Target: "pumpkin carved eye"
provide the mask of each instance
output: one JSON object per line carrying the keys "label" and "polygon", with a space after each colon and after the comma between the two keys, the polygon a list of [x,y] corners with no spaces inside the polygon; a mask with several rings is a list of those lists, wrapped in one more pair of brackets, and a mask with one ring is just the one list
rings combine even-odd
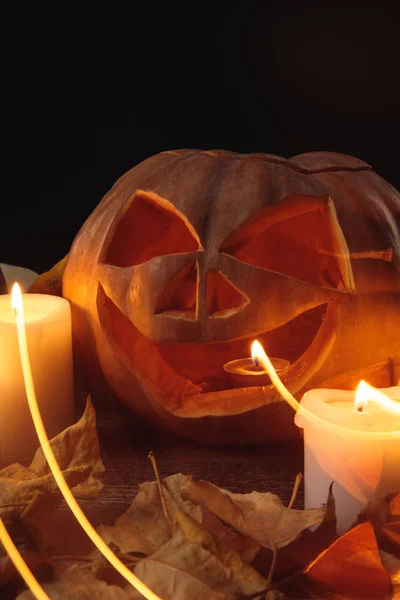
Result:
{"label": "pumpkin carved eye", "polygon": [[242,262],[290,276],[315,285],[337,289],[352,289],[353,285],[347,245],[337,220],[333,203],[330,198],[293,195],[281,201],[276,205],[262,207],[238,230],[233,233],[221,246],[220,251],[230,255]]}
{"label": "pumpkin carved eye", "polygon": [[145,262],[157,256],[185,253],[202,250],[201,243],[194,229],[181,213],[167,200],[152,192],[137,190],[121,210],[115,222],[109,231],[100,258],[100,262],[119,267],[131,267]]}

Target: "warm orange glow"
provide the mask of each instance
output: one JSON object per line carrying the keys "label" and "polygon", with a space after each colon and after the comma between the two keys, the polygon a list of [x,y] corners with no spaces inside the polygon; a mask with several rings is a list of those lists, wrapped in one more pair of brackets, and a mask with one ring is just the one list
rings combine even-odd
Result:
{"label": "warm orange glow", "polygon": [[30,590],[37,600],[50,600],[49,597],[40,585],[32,573],[16,547],[8,533],[6,528],[1,518],[0,519],[0,541],[12,562]]}
{"label": "warm orange glow", "polygon": [[370,402],[375,402],[389,412],[396,414],[400,414],[400,403],[393,400],[379,390],[369,385],[362,379],[357,387],[354,404],[356,411],[361,407],[363,411],[367,411],[369,401]]}
{"label": "warm orange glow", "polygon": [[91,525],[78,504],[67,484],[50,445],[39,409],[33,382],[25,328],[22,295],[18,284],[14,284],[12,291],[12,307],[16,313],[16,319],[19,347],[23,374],[27,397],[33,421],[42,449],[51,471],[62,494],[73,514],[90,539],[102,554],[119,573],[148,600],[162,600],[153,592],[121,562]]}
{"label": "warm orange glow", "polygon": [[[301,405],[281,381],[269,358],[265,352],[261,344],[256,340],[253,344],[252,348],[256,353],[259,361],[270,377],[272,383],[282,398],[287,401],[294,411],[298,411],[306,417],[311,422],[322,427],[326,430],[335,433],[355,434],[361,436],[366,436],[371,439],[379,439],[383,436],[381,432],[352,430],[332,423],[314,414]],[[400,403],[394,401],[379,390],[363,382],[368,388],[368,400],[378,402],[383,407],[391,412],[400,414]],[[399,438],[399,431],[389,431],[384,434],[386,438]]]}

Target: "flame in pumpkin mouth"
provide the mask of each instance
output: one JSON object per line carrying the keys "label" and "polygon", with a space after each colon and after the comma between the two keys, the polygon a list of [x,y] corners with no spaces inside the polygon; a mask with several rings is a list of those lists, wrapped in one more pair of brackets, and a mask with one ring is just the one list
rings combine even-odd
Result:
{"label": "flame in pumpkin mouth", "polygon": [[[256,336],[270,355],[285,358],[292,363],[286,374],[286,384],[294,394],[325,359],[334,337],[334,324],[336,311],[334,302],[327,303],[306,311],[284,325],[267,333],[259,332],[244,339],[204,343],[153,342],[144,336],[118,308],[105,292],[103,287],[99,284],[97,298],[97,305],[100,323],[109,343],[131,373],[140,380],[141,384],[153,389],[169,410],[176,412],[182,409],[186,403],[200,402],[208,404],[228,393],[230,398],[243,394],[243,390],[233,389],[229,377],[223,370],[223,364],[233,359],[249,356],[251,344]],[[265,394],[279,401],[273,386],[264,386]]]}

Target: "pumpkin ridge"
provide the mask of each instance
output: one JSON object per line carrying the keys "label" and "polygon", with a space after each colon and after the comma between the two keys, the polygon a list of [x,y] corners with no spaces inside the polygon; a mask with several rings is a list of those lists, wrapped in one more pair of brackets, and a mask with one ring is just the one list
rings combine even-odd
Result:
{"label": "pumpkin ridge", "polygon": [[159,154],[170,154],[182,158],[192,156],[196,154],[209,156],[214,158],[236,160],[257,160],[282,165],[302,174],[309,175],[320,173],[345,171],[349,172],[366,171],[372,171],[371,166],[366,162],[359,160],[357,166],[353,165],[349,166],[343,165],[332,165],[307,167],[299,165],[295,161],[307,157],[313,158],[316,155],[323,155],[328,159],[331,157],[338,157],[349,160],[355,160],[351,156],[339,153],[319,151],[305,153],[287,158],[276,155],[264,153],[252,153],[248,154],[222,150],[218,149],[214,150],[192,150],[186,151],[183,149],[174,151],[165,151]]}

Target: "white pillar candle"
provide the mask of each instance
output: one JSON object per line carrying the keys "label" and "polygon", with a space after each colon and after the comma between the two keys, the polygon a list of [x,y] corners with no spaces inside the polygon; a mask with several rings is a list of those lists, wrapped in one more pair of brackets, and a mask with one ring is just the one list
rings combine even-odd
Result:
{"label": "white pillar candle", "polygon": [[[52,437],[74,422],[74,391],[72,349],[71,316],[69,301],[55,296],[38,294],[25,294],[23,298],[25,310],[25,319],[29,353],[32,365],[33,378],[41,412],[48,436]],[[0,300],[0,468],[15,462],[28,465],[40,444],[37,437],[30,413],[26,395],[18,343],[15,311],[11,308],[11,295],[1,295]]]}
{"label": "white pillar candle", "polygon": [[[356,520],[363,507],[372,500],[400,490],[400,411],[392,410],[400,407],[397,403],[391,407],[370,399],[363,412],[358,412],[355,406],[355,392],[331,389],[315,389],[307,392],[302,398],[300,408],[295,417],[295,424],[304,429],[304,460],[305,508],[312,508],[320,506],[326,502],[330,484],[334,482],[332,490],[335,498],[338,534],[342,534],[349,529]],[[392,387],[379,390],[392,400],[400,402],[400,387]],[[323,419],[327,425],[325,426],[319,419]],[[302,407],[310,412],[302,412]],[[313,420],[314,414],[319,420]]]}

